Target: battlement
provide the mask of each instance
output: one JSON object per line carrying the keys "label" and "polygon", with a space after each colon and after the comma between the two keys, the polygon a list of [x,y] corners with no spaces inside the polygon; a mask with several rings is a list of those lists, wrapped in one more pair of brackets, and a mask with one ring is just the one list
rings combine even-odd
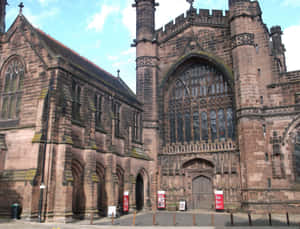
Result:
{"label": "battlement", "polygon": [[211,10],[205,9],[199,9],[199,12],[195,9],[191,9],[186,12],[186,14],[182,14],[176,18],[168,23],[163,27],[157,30],[156,33],[158,37],[158,40],[163,40],[172,35],[186,28],[190,25],[192,24],[198,26],[224,27],[228,26],[229,15],[229,11],[215,10],[209,11]]}

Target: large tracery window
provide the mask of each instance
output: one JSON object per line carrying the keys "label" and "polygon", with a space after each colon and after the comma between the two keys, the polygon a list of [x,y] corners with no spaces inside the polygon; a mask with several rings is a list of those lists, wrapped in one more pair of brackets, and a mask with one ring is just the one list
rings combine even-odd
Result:
{"label": "large tracery window", "polygon": [[13,58],[8,64],[5,70],[4,75],[2,90],[1,95],[1,109],[0,116],[1,120],[9,120],[18,119],[20,111],[21,97],[23,88],[24,70],[24,66],[21,61],[17,58]]}
{"label": "large tracery window", "polygon": [[175,79],[169,90],[168,105],[168,113],[166,122],[168,126],[167,137],[170,143],[198,142],[199,141],[205,142],[224,141],[228,139],[234,140],[234,130],[233,93],[222,73],[220,72],[210,64],[203,63],[199,63],[193,65],[184,71],[179,77]]}

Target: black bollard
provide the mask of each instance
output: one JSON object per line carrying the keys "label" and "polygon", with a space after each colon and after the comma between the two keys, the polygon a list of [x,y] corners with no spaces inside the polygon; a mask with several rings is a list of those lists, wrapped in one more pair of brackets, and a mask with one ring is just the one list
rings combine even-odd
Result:
{"label": "black bollard", "polygon": [[268,214],[269,218],[269,225],[272,226],[272,218],[271,213]]}
{"label": "black bollard", "polygon": [[230,213],[231,225],[232,226],[234,226],[234,218],[233,213]]}
{"label": "black bollard", "polygon": [[287,225],[290,226],[289,213],[287,211],[286,214]]}
{"label": "black bollard", "polygon": [[252,225],[251,213],[249,212],[248,214],[249,226],[253,226]]}

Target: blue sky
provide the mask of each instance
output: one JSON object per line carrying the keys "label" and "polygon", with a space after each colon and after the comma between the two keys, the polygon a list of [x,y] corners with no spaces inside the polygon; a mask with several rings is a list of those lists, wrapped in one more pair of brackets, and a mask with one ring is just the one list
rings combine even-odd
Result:
{"label": "blue sky", "polygon": [[[32,24],[87,58],[114,75],[119,68],[123,79],[135,92],[135,49],[130,47],[132,41],[135,37],[135,11],[131,6],[134,0],[28,0],[23,0],[25,7],[22,12]],[[299,59],[300,47],[300,16],[299,12],[300,8],[300,0],[259,0],[263,13],[263,19],[269,28],[274,25],[281,25],[284,32],[283,40],[287,50],[287,62],[289,70],[295,70],[300,69]],[[156,28],[161,27],[188,9],[190,5],[184,0],[155,0],[161,4],[157,9],[156,14]],[[227,4],[228,0],[195,0],[195,8],[215,9],[227,9]],[[12,0],[8,0],[6,23],[8,29],[11,24],[18,14],[19,8],[17,7],[20,1]]]}

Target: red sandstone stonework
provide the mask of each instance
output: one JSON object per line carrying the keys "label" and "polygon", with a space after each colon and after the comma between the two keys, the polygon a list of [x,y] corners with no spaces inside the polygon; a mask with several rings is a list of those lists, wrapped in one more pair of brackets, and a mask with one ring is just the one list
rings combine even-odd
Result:
{"label": "red sandstone stonework", "polygon": [[[180,200],[186,200],[188,208],[214,208],[213,192],[217,189],[224,192],[225,209],[274,210],[280,211],[285,210],[299,211],[300,199],[300,174],[299,170],[300,144],[299,118],[300,86],[300,72],[286,72],[284,49],[281,39],[282,30],[278,25],[269,29],[262,23],[260,4],[247,0],[230,0],[228,12],[190,9],[186,15],[181,15],[162,29],[155,30],[155,9],[157,5],[154,0],[135,0],[137,15],[137,36],[134,42],[137,52],[137,96],[132,92],[119,77],[114,77],[31,25],[21,13],[7,32],[1,33],[0,66],[0,215],[8,215],[11,203],[19,202],[22,207],[22,217],[30,219],[39,217],[43,220],[65,220],[107,214],[107,207],[113,205],[122,210],[123,191],[129,191],[130,211],[136,208],[156,209],[158,190],[166,191],[168,209],[173,210],[177,208]],[[0,1],[0,28],[4,28],[5,1]],[[45,184],[45,189],[40,189],[41,184]]]}

